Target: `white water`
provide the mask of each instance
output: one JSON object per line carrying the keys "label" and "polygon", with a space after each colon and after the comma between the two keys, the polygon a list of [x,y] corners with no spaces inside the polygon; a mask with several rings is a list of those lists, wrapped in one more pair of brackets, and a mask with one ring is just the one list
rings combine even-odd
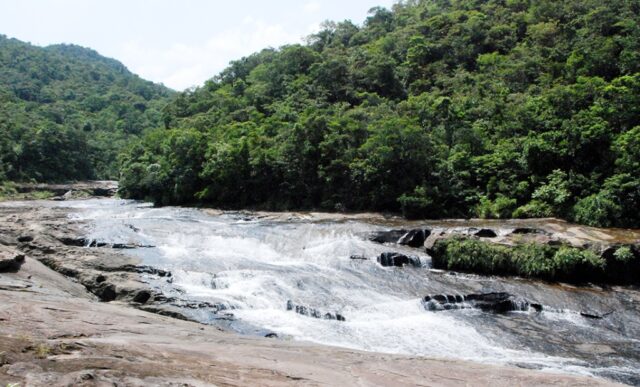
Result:
{"label": "white water", "polygon": [[[222,303],[231,307],[230,311],[244,327],[253,327],[253,332],[275,332],[280,337],[369,351],[471,360],[494,363],[511,363],[538,368],[590,375],[595,369],[584,361],[569,357],[552,356],[529,350],[518,342],[517,337],[492,334],[478,311],[471,309],[434,312],[426,312],[419,299],[441,286],[428,270],[429,256],[415,249],[379,245],[367,240],[366,234],[384,227],[361,221],[248,220],[237,214],[211,216],[200,210],[180,208],[153,208],[148,205],[120,200],[87,200],[50,204],[78,209],[71,216],[75,219],[88,221],[87,237],[107,243],[133,243],[156,246],[127,251],[142,258],[144,264],[168,270],[174,274],[171,285],[161,278],[152,283],[187,300]],[[420,257],[424,268],[385,268],[376,263],[375,257],[386,251],[399,251]],[[287,300],[319,310],[343,315],[347,321],[316,319],[286,310]],[[540,316],[552,323],[576,326],[587,324],[575,313],[564,315],[543,312]],[[351,255],[370,257],[368,261],[350,260]],[[203,322],[213,322],[205,314],[200,316]],[[460,280],[475,281],[466,277]]]}

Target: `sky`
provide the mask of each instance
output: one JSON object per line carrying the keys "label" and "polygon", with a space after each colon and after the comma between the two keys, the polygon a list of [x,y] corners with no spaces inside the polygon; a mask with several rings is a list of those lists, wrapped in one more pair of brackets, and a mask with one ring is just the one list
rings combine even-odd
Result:
{"label": "sky", "polygon": [[301,43],[306,36],[318,30],[321,23],[326,20],[339,21],[348,19],[359,25],[365,20],[369,9],[376,6],[390,7],[396,0],[225,0],[2,0],[0,7],[0,34],[41,46],[58,43],[72,43],[91,48],[106,56],[119,60],[133,72],[144,78],[178,90],[200,85],[224,69],[230,61],[235,60],[267,47],[278,47],[284,44]]}

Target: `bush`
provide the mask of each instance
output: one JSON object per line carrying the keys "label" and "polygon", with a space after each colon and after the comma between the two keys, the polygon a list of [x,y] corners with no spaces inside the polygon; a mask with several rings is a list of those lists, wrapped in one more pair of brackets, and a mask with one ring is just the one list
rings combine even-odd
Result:
{"label": "bush", "polygon": [[573,218],[577,223],[598,227],[611,227],[619,216],[621,209],[619,205],[615,203],[607,191],[601,191],[600,193],[591,195],[577,202],[573,209]]}
{"label": "bush", "polygon": [[17,191],[14,183],[10,182],[4,182],[0,184],[0,199],[10,197],[14,195],[16,195]]}
{"label": "bush", "polygon": [[438,240],[428,252],[432,258],[432,263],[435,268],[440,268],[489,275],[515,275],[531,278],[538,278],[548,280],[564,280],[576,283],[601,280],[606,264],[605,260],[592,251],[568,246],[554,247],[541,244],[531,243],[513,246],[499,245],[488,242],[462,237],[456,237]]}
{"label": "bush", "polygon": [[628,263],[632,261],[635,257],[635,256],[629,246],[623,246],[621,247],[620,247],[615,251],[613,255],[616,260],[623,263]]}
{"label": "bush", "polygon": [[481,197],[480,202],[476,207],[476,215],[481,218],[500,219],[510,218],[513,211],[516,205],[517,201],[500,194],[498,194],[495,200],[492,201],[485,196]]}
{"label": "bush", "polygon": [[517,218],[544,218],[553,216],[553,211],[552,207],[548,204],[544,202],[537,200],[533,200],[527,204],[523,206],[519,207],[513,212],[512,217]]}

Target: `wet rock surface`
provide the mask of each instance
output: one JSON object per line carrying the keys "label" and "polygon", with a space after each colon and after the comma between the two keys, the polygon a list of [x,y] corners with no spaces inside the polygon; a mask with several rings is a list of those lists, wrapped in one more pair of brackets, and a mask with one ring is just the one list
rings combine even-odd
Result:
{"label": "wet rock surface", "polygon": [[445,295],[441,294],[425,296],[422,301],[426,310],[433,311],[472,308],[479,309],[486,312],[499,313],[504,313],[516,311],[528,311],[530,307],[536,311],[543,311],[542,305],[538,303],[528,301],[505,292],[491,292],[489,293],[475,293],[464,295]]}
{"label": "wet rock surface", "polygon": [[313,308],[303,305],[294,304],[292,300],[287,301],[286,310],[293,311],[298,314],[315,318],[320,319],[333,320],[342,321],[346,321],[345,317],[339,313],[323,312]]}
{"label": "wet rock surface", "polygon": [[377,257],[377,261],[381,266],[388,267],[392,266],[397,267],[411,266],[416,267],[421,267],[421,262],[419,257],[412,256],[408,256],[400,253],[392,252],[385,252]]}

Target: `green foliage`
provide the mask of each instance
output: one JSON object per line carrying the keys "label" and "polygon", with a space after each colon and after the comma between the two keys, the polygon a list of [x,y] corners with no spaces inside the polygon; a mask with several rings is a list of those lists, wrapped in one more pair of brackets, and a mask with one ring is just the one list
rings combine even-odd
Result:
{"label": "green foliage", "polygon": [[120,62],[100,56],[92,50],[70,45],[57,45],[41,48],[0,35],[0,179],[48,181],[62,181],[95,178],[118,178],[117,155],[131,139],[160,124],[160,110],[169,99],[171,92],[166,88],[142,80],[128,71]]}
{"label": "green foliage", "polygon": [[537,200],[533,200],[525,205],[517,208],[512,214],[513,218],[542,218],[549,217],[553,216],[553,211],[552,207],[548,204],[544,202]]}
{"label": "green foliage", "polygon": [[635,256],[629,246],[622,246],[617,249],[616,250],[613,255],[615,259],[621,262],[626,263],[631,262],[634,258],[635,260]]}
{"label": "green foliage", "polygon": [[429,218],[430,214],[433,213],[435,203],[433,201],[429,196],[425,188],[419,185],[410,195],[404,194],[399,197],[398,200],[401,206],[403,215],[407,218],[410,219]]}
{"label": "green foliage", "polygon": [[[464,1],[403,1],[389,9],[373,8],[362,27],[349,22],[325,23],[322,30],[308,38],[308,44],[264,50],[234,62],[202,87],[182,93],[163,110],[162,119],[168,130],[198,131],[204,143],[196,142],[189,159],[169,158],[161,135],[151,132],[120,159],[126,196],[175,203],[199,202],[224,207],[311,208],[350,210],[402,211],[407,217],[562,217],[597,226],[640,226],[640,179],[636,177],[640,162],[640,27],[637,4],[625,1]],[[101,109],[105,101],[99,98],[88,101],[92,110]]]}
{"label": "green foliage", "polygon": [[512,199],[500,194],[499,193],[493,201],[484,196],[480,198],[480,201],[476,208],[476,213],[479,218],[499,219],[509,218],[511,217],[517,202],[515,199]]}
{"label": "green foliage", "polygon": [[513,275],[550,280],[564,280],[577,282],[602,279],[605,272],[606,266],[606,261],[591,250],[565,246],[555,247],[534,243],[530,243],[512,246],[500,245],[478,240],[461,237],[438,240],[430,252],[433,260],[434,267],[485,274]]}
{"label": "green foliage", "polygon": [[14,183],[6,181],[4,182],[0,182],[0,200],[7,198],[14,197],[17,193],[17,191]]}
{"label": "green foliage", "polygon": [[600,193],[591,195],[578,201],[574,207],[574,219],[579,223],[592,226],[600,226],[609,227],[613,225],[612,219],[615,219],[622,210],[614,201],[609,192],[601,191]]}

